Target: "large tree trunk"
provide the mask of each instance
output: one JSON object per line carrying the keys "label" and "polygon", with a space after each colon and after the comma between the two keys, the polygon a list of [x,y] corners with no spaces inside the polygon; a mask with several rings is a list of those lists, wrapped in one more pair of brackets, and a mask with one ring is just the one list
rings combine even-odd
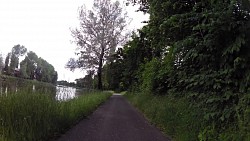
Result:
{"label": "large tree trunk", "polygon": [[103,61],[104,51],[104,47],[102,47],[102,48],[99,60],[98,70],[97,74],[98,72],[98,89],[100,90],[104,89],[102,87],[102,71]]}

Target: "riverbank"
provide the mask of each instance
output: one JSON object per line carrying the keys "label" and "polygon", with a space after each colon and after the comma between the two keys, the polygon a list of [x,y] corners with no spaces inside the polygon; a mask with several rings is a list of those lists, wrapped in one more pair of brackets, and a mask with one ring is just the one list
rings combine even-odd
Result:
{"label": "riverbank", "polygon": [[40,81],[28,79],[21,78],[7,75],[1,74],[0,75],[0,82],[2,81],[11,83],[15,82],[19,83],[18,82],[20,83],[21,82],[25,84],[35,84],[42,85],[51,86],[55,86],[54,84]]}
{"label": "riverbank", "polygon": [[64,132],[69,128],[80,120],[88,115],[98,107],[102,103],[109,98],[112,94],[108,92],[96,92],[83,95],[68,101],[56,101],[53,96],[52,96],[38,92],[31,92],[23,90],[24,91],[18,91],[18,93],[9,93],[5,95],[0,96],[0,126],[0,140],[9,141],[31,141],[48,140],[55,137]]}

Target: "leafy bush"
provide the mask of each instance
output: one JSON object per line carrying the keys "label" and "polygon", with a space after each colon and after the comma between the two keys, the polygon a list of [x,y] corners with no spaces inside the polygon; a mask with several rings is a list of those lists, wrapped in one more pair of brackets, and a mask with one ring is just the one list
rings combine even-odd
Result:
{"label": "leafy bush", "polygon": [[156,59],[154,59],[144,65],[143,66],[143,71],[141,72],[141,76],[139,80],[141,85],[141,90],[147,93],[153,92],[153,89],[154,91],[157,85],[157,78],[156,80],[158,73],[159,68],[160,66],[160,62]]}

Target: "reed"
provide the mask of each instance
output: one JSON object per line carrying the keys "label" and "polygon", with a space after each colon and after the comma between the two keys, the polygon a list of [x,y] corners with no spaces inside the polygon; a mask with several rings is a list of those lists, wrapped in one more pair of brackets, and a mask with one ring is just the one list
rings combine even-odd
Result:
{"label": "reed", "polygon": [[39,141],[48,140],[59,134],[63,132],[74,124],[81,119],[87,116],[94,110],[112,94],[110,93],[100,92],[96,92],[85,94],[76,98],[66,101],[57,101],[54,97],[47,94],[43,94],[39,92],[32,92],[27,90],[23,90],[16,93],[9,93],[6,95],[0,95],[0,141]]}

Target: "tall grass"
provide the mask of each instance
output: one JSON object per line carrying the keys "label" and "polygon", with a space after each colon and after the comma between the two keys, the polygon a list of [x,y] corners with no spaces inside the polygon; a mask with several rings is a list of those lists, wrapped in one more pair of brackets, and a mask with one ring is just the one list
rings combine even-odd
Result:
{"label": "tall grass", "polygon": [[[214,124],[207,122],[204,118],[204,113],[201,108],[195,107],[184,97],[181,98],[169,95],[161,96],[146,94],[127,93],[125,95],[131,103],[144,113],[145,117],[149,119],[149,121],[159,127],[165,134],[169,136],[175,141],[217,141],[215,140],[224,141],[250,141],[250,107],[241,108],[238,104],[238,122],[233,122],[228,124],[228,127],[224,127],[218,130],[219,129],[214,128]],[[243,99],[244,100],[240,102],[250,102]],[[242,105],[248,105],[243,103]]]}
{"label": "tall grass", "polygon": [[58,134],[64,131],[75,123],[79,120],[86,116],[96,108],[100,104],[106,100],[111,94],[111,93],[98,92],[86,94],[77,98],[67,101],[62,102],[56,101],[53,97],[46,94],[42,94],[38,92],[22,91],[18,91],[18,93],[10,93],[6,95],[0,95],[0,141],[37,141],[48,140]]}
{"label": "tall grass", "polygon": [[178,141],[193,141],[198,140],[198,137],[200,129],[203,128],[203,120],[202,122],[203,117],[202,117],[200,109],[193,107],[191,107],[189,103],[186,99],[182,98],[177,98],[170,96],[155,96],[148,94],[125,94],[125,95],[132,104],[136,106],[139,110],[143,112],[146,118],[153,124],[154,124],[162,130],[166,135],[171,137],[173,140]]}

